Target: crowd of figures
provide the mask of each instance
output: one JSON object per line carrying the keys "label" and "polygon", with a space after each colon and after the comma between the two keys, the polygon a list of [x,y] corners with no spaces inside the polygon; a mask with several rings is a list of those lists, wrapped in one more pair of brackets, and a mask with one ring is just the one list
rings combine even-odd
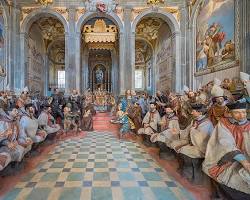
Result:
{"label": "crowd of figures", "polygon": [[133,91],[126,91],[125,97],[121,98],[117,106],[116,118],[110,122],[121,124],[120,129],[120,137],[123,138],[127,135],[132,135],[141,138],[145,147],[155,147],[159,148],[159,155],[161,159],[170,160],[177,159],[179,166],[178,172],[192,183],[197,184],[211,183],[214,189],[214,197],[222,196],[228,199],[250,199],[250,124],[249,120],[250,86],[249,75],[245,73],[241,73],[241,80],[232,80],[226,79],[222,81],[216,78],[211,82],[195,91],[190,90],[187,86],[184,86],[184,94],[180,95],[169,91],[163,92],[158,91],[154,97],[149,96],[145,93],[137,94]]}
{"label": "crowd of figures", "polygon": [[[12,174],[18,169],[19,169],[24,157],[28,157],[36,155],[39,153],[39,147],[45,143],[51,144],[58,138],[72,132],[76,134],[82,130],[87,131],[93,131],[93,116],[96,112],[94,108],[99,105],[99,100],[97,95],[89,90],[82,95],[78,94],[77,90],[73,90],[71,95],[67,97],[57,89],[55,89],[54,94],[48,97],[32,94],[29,92],[27,87],[23,89],[20,95],[15,95],[9,91],[1,91],[0,94],[0,175]],[[105,107],[110,111],[113,104],[113,97],[111,94],[102,92],[101,98],[105,98]]]}
{"label": "crowd of figures", "polygon": [[50,97],[42,97],[38,95],[33,95],[25,88],[18,97],[6,91],[0,92],[0,174],[6,174],[5,170],[15,168],[22,160],[46,141],[53,141],[56,137],[72,131],[77,133],[82,130],[93,131],[93,117],[96,112],[109,112],[115,117],[110,122],[120,124],[119,138],[126,138],[127,134],[142,138],[144,146],[160,148],[159,155],[161,159],[169,160],[177,159],[179,164],[179,171],[183,177],[196,184],[201,184],[208,176],[219,192],[224,194],[229,199],[250,199],[250,132],[249,111],[248,107],[250,102],[250,82],[248,74],[240,73],[241,80],[232,80],[226,79],[222,81],[216,78],[196,91],[192,91],[184,85],[184,95],[168,91],[162,92],[158,91],[155,96],[150,96],[145,93],[137,93],[127,89],[125,96],[115,97],[109,93],[99,90],[92,92],[88,90],[83,94],[78,94],[77,90],[73,90],[71,95],[66,97],[56,89]]}

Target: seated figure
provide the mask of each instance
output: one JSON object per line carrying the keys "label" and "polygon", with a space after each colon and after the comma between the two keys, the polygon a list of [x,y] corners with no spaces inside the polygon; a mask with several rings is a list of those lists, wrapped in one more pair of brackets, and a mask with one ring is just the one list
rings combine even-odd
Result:
{"label": "seated figure", "polygon": [[192,110],[192,115],[194,119],[191,124],[191,125],[187,127],[184,131],[180,131],[180,139],[174,141],[169,145],[178,153],[178,157],[180,162],[180,168],[182,175],[188,179],[188,180],[196,183],[200,183],[202,181],[203,175],[201,172],[201,164],[204,158],[208,141],[212,132],[214,127],[212,123],[205,114],[206,112],[206,107],[202,104],[191,104]]}
{"label": "seated figure", "polygon": [[18,114],[17,109],[13,109],[10,113],[9,115],[4,115],[0,114],[0,136],[1,134],[0,141],[0,154],[7,153],[10,155],[11,161],[17,162],[21,162],[25,154],[25,148],[21,145],[20,145],[18,141],[19,131],[19,127],[17,119]]}
{"label": "seated figure", "polygon": [[125,134],[126,134],[130,133],[131,129],[130,121],[129,118],[126,113],[121,110],[120,109],[117,113],[118,121],[121,125],[121,127],[119,131],[120,135],[119,133],[119,138],[123,138]]}
{"label": "seated figure", "polygon": [[165,107],[165,115],[162,117],[161,122],[161,131],[158,135],[158,133],[153,134],[150,139],[151,139],[152,142],[157,142],[159,147],[160,147],[159,155],[161,159],[169,159],[173,158],[174,154],[170,150],[168,147],[171,142],[178,139],[179,137],[179,131],[180,131],[178,118],[172,108],[170,104],[167,104]]}
{"label": "seated figure", "polygon": [[78,124],[76,123],[75,116],[71,111],[70,107],[69,106],[65,106],[64,109],[64,118],[63,123],[64,121],[63,125],[64,123],[64,131],[67,131],[65,132],[69,131],[74,130],[72,131],[77,131],[78,127]]}
{"label": "seated figure", "polygon": [[93,131],[93,106],[91,104],[87,105],[84,109],[84,111],[82,119],[82,129],[86,131]]}
{"label": "seated figure", "polygon": [[60,125],[55,123],[55,119],[54,118],[51,114],[51,109],[50,105],[46,104],[47,105],[43,105],[43,108],[41,114],[39,116],[38,120],[39,126],[40,126],[46,131],[48,135],[52,134],[56,134],[61,128]]}
{"label": "seated figure", "polygon": [[160,115],[156,108],[156,103],[154,102],[150,102],[150,111],[148,112],[147,113],[143,120],[142,125],[143,123],[143,128],[141,128],[138,130],[138,134],[141,135],[143,135],[143,142],[145,146],[154,146],[150,140],[150,138],[153,134],[158,132],[158,125],[160,125],[161,119]]}
{"label": "seated figure", "polygon": [[250,123],[247,119],[246,104],[237,102],[237,103],[226,104],[230,111],[228,118],[222,118],[219,122],[214,130],[212,135],[208,143],[207,148],[205,159],[203,163],[203,171],[214,180],[219,183],[221,189],[224,190],[224,194],[228,195],[227,198],[234,199],[250,199]]}
{"label": "seated figure", "polygon": [[33,142],[34,143],[39,143],[45,140],[45,139],[47,135],[46,131],[40,130],[39,127],[38,121],[34,116],[34,109],[32,104],[26,104],[25,107],[25,112],[21,115],[20,124],[20,134],[19,141],[23,144],[25,145],[30,138]]}

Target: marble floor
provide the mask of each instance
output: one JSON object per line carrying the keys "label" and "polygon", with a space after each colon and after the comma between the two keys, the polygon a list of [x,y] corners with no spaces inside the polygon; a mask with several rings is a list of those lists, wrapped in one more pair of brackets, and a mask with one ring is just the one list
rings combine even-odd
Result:
{"label": "marble floor", "polygon": [[47,199],[56,200],[75,200],[79,199],[86,200],[165,200],[179,199],[184,200],[194,199],[194,197],[168,174],[163,168],[161,168],[149,154],[135,142],[127,141],[123,140],[119,141],[113,134],[107,131],[101,131],[97,132],[90,132],[83,138],[73,138],[62,141],[40,162],[36,168],[31,171],[20,180],[12,190],[5,195],[4,199],[9,200],[43,200]]}

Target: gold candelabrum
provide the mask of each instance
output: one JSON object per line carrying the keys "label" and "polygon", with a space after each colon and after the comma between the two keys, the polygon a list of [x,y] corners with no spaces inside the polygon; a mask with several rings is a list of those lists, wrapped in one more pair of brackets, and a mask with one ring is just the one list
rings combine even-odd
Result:
{"label": "gold candelabrum", "polygon": [[46,6],[53,3],[53,0],[36,0],[36,2],[42,4],[40,5],[45,5]]}

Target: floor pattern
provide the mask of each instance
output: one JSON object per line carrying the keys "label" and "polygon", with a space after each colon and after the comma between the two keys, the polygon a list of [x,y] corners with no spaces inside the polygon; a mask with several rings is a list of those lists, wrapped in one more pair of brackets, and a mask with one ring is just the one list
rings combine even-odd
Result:
{"label": "floor pattern", "polygon": [[128,141],[119,141],[112,133],[106,132],[91,132],[83,139],[68,139],[60,143],[37,167],[28,174],[16,185],[14,189],[7,194],[4,199],[9,200],[44,200],[49,199],[58,200],[76,200],[80,199],[85,200],[167,200],[178,199],[185,200],[194,199],[191,194],[187,191],[178,183],[173,180],[147,153],[136,143]]}

